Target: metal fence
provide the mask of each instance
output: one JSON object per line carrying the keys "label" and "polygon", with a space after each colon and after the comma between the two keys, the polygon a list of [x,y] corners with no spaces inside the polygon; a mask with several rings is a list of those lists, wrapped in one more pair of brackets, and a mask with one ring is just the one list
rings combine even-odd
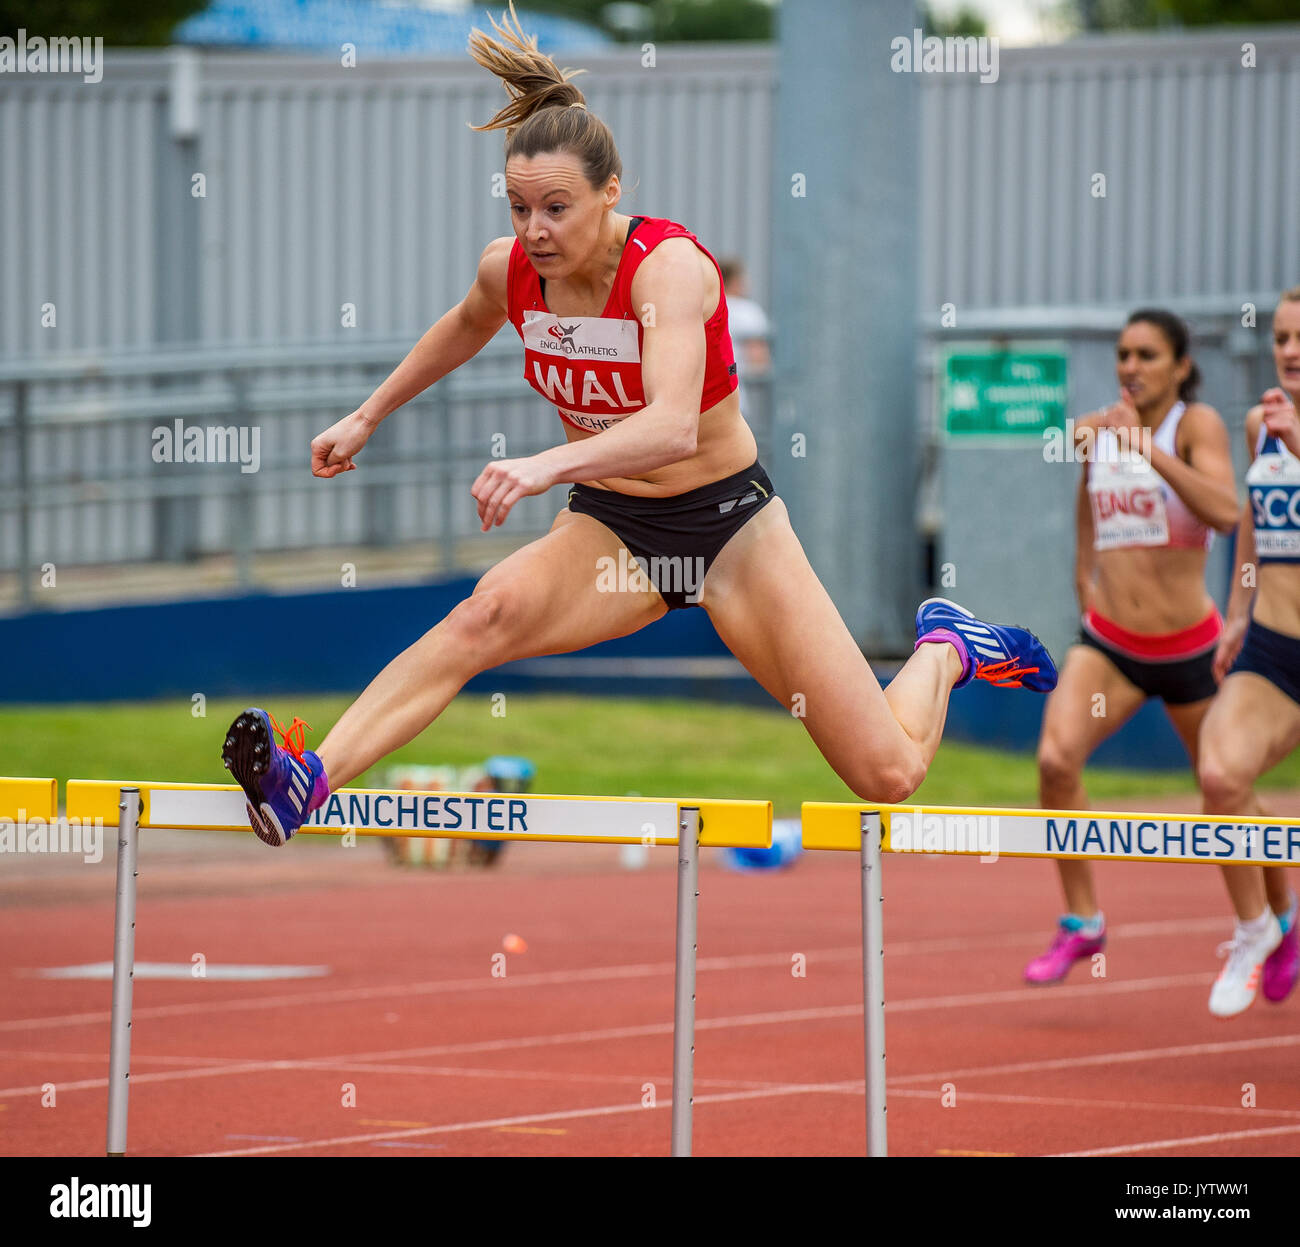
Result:
{"label": "metal fence", "polygon": [[[305,472],[309,439],[364,398],[434,318],[463,295],[482,245],[509,228],[499,184],[501,137],[470,132],[504,100],[498,84],[470,62],[387,60],[347,68],[329,59],[174,51],[107,54],[102,83],[51,75],[0,75],[0,237],[23,240],[0,251],[0,563],[27,596],[40,565],[187,559],[232,550],[242,580],[259,550],[435,542],[448,568],[462,564],[457,542],[474,529],[467,490],[500,431],[513,455],[553,443],[554,416],[521,382],[516,356],[490,350],[380,429],[361,471],[324,489]],[[1300,281],[1300,163],[1290,158],[1292,119],[1300,115],[1300,27],[1086,40],[1063,47],[1003,51],[996,84],[958,73],[921,75],[921,333],[924,354],[942,339],[940,306],[954,305],[958,332],[976,332],[1001,310],[1016,322],[1071,325],[1086,308],[1157,302],[1227,315],[1246,298]],[[582,89],[621,142],[627,190],[622,209],[684,220],[714,252],[744,255],[760,302],[770,288],[772,198],[788,191],[790,171],[773,168],[770,132],[780,97],[770,48],[660,48],[649,63],[639,49],[583,58]],[[260,467],[156,462],[154,432],[177,421],[259,430]],[[520,534],[544,530],[556,500],[526,499],[517,513]],[[770,424],[766,387],[754,385],[752,418],[764,444]],[[1233,389],[1224,407],[1243,410],[1256,394]],[[924,428],[930,391],[923,375],[917,394]],[[852,214],[839,245],[852,265]],[[771,308],[779,366],[781,308]],[[1106,175],[1104,198],[1090,193],[1097,173]],[[889,49],[866,59],[885,73]]]}
{"label": "metal fence", "polygon": [[[336,58],[173,50],[105,53],[103,82],[89,85],[70,75],[0,75],[0,237],[24,241],[0,256],[0,358],[29,358],[91,350],[151,350],[168,343],[235,346],[417,336],[469,288],[482,247],[511,230],[501,175],[503,135],[471,131],[507,101],[499,84],[466,56],[450,62],[392,58],[343,67]],[[588,72],[576,80],[618,140],[624,167],[623,211],[687,222],[714,253],[746,256],[758,291],[766,291],[770,228],[770,135],[774,90],[770,49],[705,50],[663,46],[648,66],[639,51],[581,57]]]}
{"label": "metal fence", "polygon": [[1004,52],[997,83],[984,85],[974,75],[930,74],[922,91],[922,304],[937,322],[941,303],[961,310],[1024,306],[1067,308],[1239,296],[1258,289],[1281,289],[1300,280],[1300,232],[1295,223],[1300,200],[1300,164],[1295,159],[1294,118],[1300,115],[1300,26],[1142,37],[1093,37],[1060,46]]}
{"label": "metal fence", "polygon": [[[0,365],[0,392],[10,399],[0,410],[0,570],[18,573],[4,598],[30,606],[42,568],[135,562],[186,562],[214,555],[233,554],[231,585],[254,584],[253,560],[260,552],[430,544],[437,568],[452,572],[483,561],[462,546],[479,531],[470,486],[489,459],[534,454],[556,443],[556,414],[523,381],[518,352],[497,344],[393,415],[376,430],[358,461],[359,470],[327,481],[311,477],[309,443],[318,433],[359,406],[410,345],[385,342],[355,345],[195,351],[40,364]],[[509,517],[509,542],[518,545],[546,531],[564,500],[559,489],[520,501]],[[747,375],[748,418],[766,454],[771,420],[767,378]],[[46,387],[76,381],[81,389],[73,396],[49,394]]]}

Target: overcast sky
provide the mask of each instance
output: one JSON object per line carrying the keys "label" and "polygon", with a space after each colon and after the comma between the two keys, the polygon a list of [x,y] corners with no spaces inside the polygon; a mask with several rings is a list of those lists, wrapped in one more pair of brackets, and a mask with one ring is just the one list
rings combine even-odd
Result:
{"label": "overcast sky", "polygon": [[972,8],[984,14],[990,33],[1009,45],[1055,42],[1071,33],[1063,26],[1059,16],[1062,5],[1059,0],[930,0],[931,7],[938,14],[947,15],[963,7]]}

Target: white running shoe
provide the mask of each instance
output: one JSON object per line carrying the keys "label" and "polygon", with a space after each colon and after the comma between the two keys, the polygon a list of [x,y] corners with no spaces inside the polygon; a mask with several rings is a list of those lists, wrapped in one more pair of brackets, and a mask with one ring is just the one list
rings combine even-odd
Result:
{"label": "white running shoe", "polygon": [[1213,986],[1209,1002],[1209,1010],[1215,1017],[1228,1018],[1242,1013],[1254,1002],[1265,961],[1281,942],[1283,937],[1281,927],[1275,915],[1269,910],[1269,922],[1263,933],[1252,938],[1244,933],[1239,922],[1232,940],[1220,946],[1219,956],[1227,955],[1228,960]]}

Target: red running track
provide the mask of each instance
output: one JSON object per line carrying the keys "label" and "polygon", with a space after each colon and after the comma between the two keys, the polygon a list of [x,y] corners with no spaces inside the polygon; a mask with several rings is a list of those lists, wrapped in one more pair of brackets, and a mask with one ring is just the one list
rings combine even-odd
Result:
{"label": "red running track", "polygon": [[[136,980],[128,1150],[133,1154],[472,1155],[667,1155],[671,1097],[675,851],[656,848],[646,870],[622,871],[609,847],[510,844],[497,871],[453,874],[390,867],[374,842],[297,841],[276,852],[245,836],[144,832],[137,930],[137,962],[326,965],[325,977],[280,981]],[[1222,1023],[1205,1009],[1219,945],[1232,927],[1217,868],[1113,863],[1097,871],[1112,932],[1103,979],[1079,965],[1064,987],[1029,989],[1019,979],[1024,963],[1046,945],[1059,906],[1054,868],[1046,862],[887,857],[884,870],[890,1153],[899,1154],[1300,1155],[1300,995]],[[865,1152],[858,870],[854,854],[806,854],[790,871],[736,875],[706,851],[701,873],[694,1149],[697,1155],[854,1155]],[[0,886],[0,1154],[101,1155],[105,1145],[110,983],[37,977],[36,970],[112,959],[113,865],[16,859]],[[507,932],[523,937],[528,951],[504,956],[505,977],[491,974]]]}

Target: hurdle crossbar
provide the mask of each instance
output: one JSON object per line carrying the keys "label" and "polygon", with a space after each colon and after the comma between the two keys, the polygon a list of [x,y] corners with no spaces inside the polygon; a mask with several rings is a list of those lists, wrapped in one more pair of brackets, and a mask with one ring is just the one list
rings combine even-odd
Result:
{"label": "hurdle crossbar", "polygon": [[1082,860],[1190,862],[1263,866],[1300,864],[1300,818],[1230,819],[1206,816],[1003,808],[811,803],[801,806],[803,848],[860,852],[862,886],[865,1081],[868,1156],[887,1156],[883,960],[883,902],[881,880],[882,852],[977,856],[984,863],[1003,857],[1068,858]]}
{"label": "hurdle crossbar", "polygon": [[[770,802],[693,799],[592,798],[523,794],[467,793],[343,789],[334,795],[300,830],[310,834],[407,836],[676,845],[678,850],[671,1155],[691,1155],[698,895],[698,857],[700,845],[722,847],[770,847],[773,809]],[[123,1156],[126,1149],[138,838],[139,829],[250,831],[242,789],[232,786],[70,780],[65,793],[68,819],[97,819],[119,829],[108,1118],[108,1155]]]}
{"label": "hurdle crossbar", "polygon": [[[298,834],[404,836],[661,845],[677,845],[681,808],[699,810],[701,847],[771,847],[771,802],[703,799],[599,798],[529,794],[432,792],[385,789],[342,789],[311,815]],[[250,831],[243,792],[238,786],[119,781],[69,780],[65,791],[68,817],[101,818],[105,826],[116,825],[122,786],[138,788],[141,795],[140,828]]]}
{"label": "hurdle crossbar", "polygon": [[58,815],[57,782],[52,778],[37,778],[15,777],[11,778],[0,778],[0,819],[15,826],[37,820],[47,823],[53,821]]}

